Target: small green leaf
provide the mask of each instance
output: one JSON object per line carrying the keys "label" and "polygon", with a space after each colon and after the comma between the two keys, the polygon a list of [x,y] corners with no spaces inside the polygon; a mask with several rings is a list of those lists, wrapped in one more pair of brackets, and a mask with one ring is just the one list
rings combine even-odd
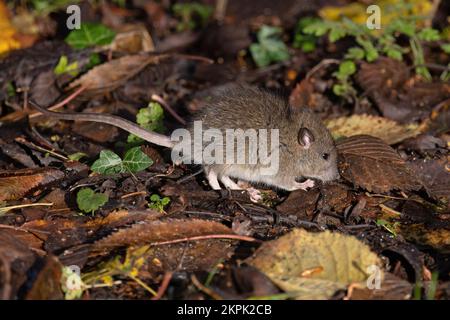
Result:
{"label": "small green leaf", "polygon": [[69,159],[73,161],[78,161],[82,158],[87,156],[87,154],[82,152],[76,152],[76,153],[69,155],[68,156]]}
{"label": "small green leaf", "polygon": [[168,197],[161,198],[158,194],[153,194],[150,197],[150,201],[152,202],[148,204],[149,207],[153,209],[157,210],[161,212],[164,211],[164,207],[170,203],[170,198]]}
{"label": "small green leaf", "polygon": [[153,194],[150,196],[150,200],[153,202],[160,201],[160,196],[157,194]]}
{"label": "small green leaf", "polygon": [[303,32],[307,34],[312,34],[316,36],[317,37],[324,36],[322,35],[326,34],[330,27],[331,26],[324,21],[320,20],[310,24],[303,29]]}
{"label": "small green leaf", "polygon": [[92,213],[96,210],[108,202],[108,195],[101,193],[95,193],[92,189],[88,188],[83,188],[78,191],[77,196],[77,202],[79,209],[86,213]]}
{"label": "small green leaf", "polygon": [[344,96],[347,92],[346,87],[344,85],[340,84],[335,84],[332,89],[334,94],[338,96]]}
{"label": "small green leaf", "polygon": [[[164,132],[165,130],[163,122],[164,116],[164,111],[160,104],[155,102],[150,102],[147,108],[141,108],[136,116],[136,121],[139,125],[147,130],[151,131],[160,132]],[[127,139],[127,142],[132,143],[136,143],[144,140],[132,134],[130,134]]]}
{"label": "small green leaf", "polygon": [[311,34],[307,34],[302,31],[308,26],[321,20],[315,17],[311,17],[307,16],[300,19],[297,24],[295,33],[294,37],[293,46],[295,48],[299,48],[305,53],[314,51],[316,49],[316,45],[317,37]]}
{"label": "small green leaf", "polygon": [[83,49],[91,46],[102,45],[106,45],[111,43],[115,36],[115,32],[111,30],[105,26],[101,24],[91,23],[82,23],[81,28],[71,31],[65,40],[70,46],[76,49]]}
{"label": "small green leaf", "polygon": [[365,54],[364,50],[358,47],[354,47],[350,48],[345,56],[346,59],[355,60],[360,60],[364,58]]}
{"label": "small green leaf", "polygon": [[115,153],[111,151],[107,150],[101,150],[99,159],[94,162],[91,168],[92,171],[103,174],[112,174],[124,172],[123,164],[122,163],[122,159]]}
{"label": "small green leaf", "polygon": [[382,227],[392,234],[393,236],[397,236],[396,229],[399,223],[398,222],[392,223],[389,222],[383,219],[377,219],[376,224],[377,226],[381,226]]}
{"label": "small green leaf", "polygon": [[403,19],[396,19],[391,22],[388,28],[388,33],[393,32],[391,31],[402,33],[410,37],[413,37],[416,31],[416,27],[415,22],[411,21],[407,21]]}
{"label": "small green leaf", "polygon": [[7,96],[10,97],[14,97],[16,93],[16,90],[14,84],[10,81],[8,81],[6,85]]}
{"label": "small green leaf", "polygon": [[59,75],[67,73],[68,74],[74,77],[78,75],[78,62],[76,61],[69,64],[67,56],[64,55],[60,57],[60,58],[57,65],[54,69],[54,71],[55,75]]}
{"label": "small green leaf", "polygon": [[386,53],[388,57],[393,58],[393,59],[401,61],[403,59],[403,55],[402,51],[392,48],[388,49],[387,49]]}
{"label": "small green leaf", "polygon": [[427,41],[436,41],[440,40],[440,35],[438,30],[431,28],[425,28],[421,30],[417,35],[420,40]]}
{"label": "small green leaf", "polygon": [[329,41],[333,43],[342,38],[346,36],[347,34],[346,30],[343,28],[332,28],[329,34]]}
{"label": "small green leaf", "polygon": [[441,48],[445,53],[450,54],[450,43],[445,43],[447,44],[443,44],[442,43]]}
{"label": "small green leaf", "polygon": [[356,66],[354,62],[349,60],[345,60],[347,61],[343,61],[339,66],[339,68],[338,73],[343,76],[347,78],[349,76],[355,73],[356,71]]}
{"label": "small green leaf", "polygon": [[138,172],[144,170],[153,164],[153,161],[143,152],[142,151],[140,147],[134,147],[126,152],[123,161],[123,166],[131,172]]}
{"label": "small green leaf", "polygon": [[88,65],[87,63],[86,69],[88,70],[101,63],[100,57],[98,53],[95,52],[90,55]]}

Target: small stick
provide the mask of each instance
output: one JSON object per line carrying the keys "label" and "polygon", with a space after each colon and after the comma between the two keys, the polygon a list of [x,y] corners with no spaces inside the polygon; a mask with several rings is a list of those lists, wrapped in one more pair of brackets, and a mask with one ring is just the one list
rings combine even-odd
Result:
{"label": "small stick", "polygon": [[211,239],[225,239],[236,240],[252,242],[258,242],[260,241],[252,237],[236,235],[237,234],[212,234],[210,235],[209,235],[189,237],[177,239],[165,241],[152,243],[149,245],[162,245],[171,244],[190,241],[206,240]]}
{"label": "small stick", "polygon": [[165,292],[172,278],[173,273],[169,271],[165,273],[163,280],[157,292],[157,295],[151,298],[151,300],[157,300],[161,299]]}
{"label": "small stick", "polygon": [[219,295],[209,288],[208,288],[202,284],[200,282],[194,274],[191,275],[191,280],[195,287],[209,296],[216,300],[223,300],[223,298]]}
{"label": "small stick", "polygon": [[[60,108],[71,101],[76,97],[87,88],[83,86],[80,87],[70,95],[62,101],[48,108],[49,111],[53,111]],[[40,112],[36,112],[29,115],[29,118],[33,118],[38,116],[42,114]]]}
{"label": "small stick", "polygon": [[39,146],[31,142],[27,141],[23,138],[22,137],[18,137],[14,139],[16,140],[15,141],[21,144],[23,144],[30,148],[44,153],[48,153],[64,161],[66,161],[70,159],[66,157],[53,151]]}
{"label": "small stick", "polygon": [[152,94],[151,99],[157,102],[163,106],[175,119],[183,125],[186,125],[186,121],[177,114],[163,98],[156,94]]}

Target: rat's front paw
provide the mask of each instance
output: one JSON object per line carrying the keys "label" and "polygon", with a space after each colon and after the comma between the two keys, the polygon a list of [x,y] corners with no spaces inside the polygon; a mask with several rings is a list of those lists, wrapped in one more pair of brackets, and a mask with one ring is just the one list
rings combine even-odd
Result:
{"label": "rat's front paw", "polygon": [[313,188],[315,184],[314,180],[310,179],[308,179],[301,183],[296,182],[295,185],[295,190],[302,189],[300,190],[305,190],[305,191],[309,188]]}

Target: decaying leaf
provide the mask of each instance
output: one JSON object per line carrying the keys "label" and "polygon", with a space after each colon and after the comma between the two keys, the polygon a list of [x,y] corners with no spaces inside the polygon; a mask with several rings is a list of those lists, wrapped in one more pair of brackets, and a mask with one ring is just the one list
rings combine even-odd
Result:
{"label": "decaying leaf", "polygon": [[165,54],[156,55],[144,54],[136,54],[134,55],[129,55],[107,62],[95,67],[82,76],[71,83],[68,87],[70,89],[80,86],[86,87],[86,91],[95,92],[107,92],[112,91],[137,74],[150,64],[157,64],[162,60],[166,59],[169,55]]}
{"label": "decaying leaf", "polygon": [[51,300],[62,299],[63,297],[60,285],[61,271],[63,266],[62,265],[55,256],[50,255],[45,258],[43,262],[43,267],[39,271],[33,284],[31,288],[27,293],[26,298],[28,300]]}
{"label": "decaying leaf", "polygon": [[392,120],[386,118],[364,114],[359,115],[353,115],[349,117],[341,117],[327,121],[326,124],[335,139],[343,137],[347,137],[364,134],[379,138],[390,145],[395,144],[404,140],[415,136],[420,133],[419,127],[416,124],[402,125]]}
{"label": "decaying leaf", "polygon": [[429,112],[431,108],[444,99],[450,97],[450,84],[443,82],[435,82],[435,83],[419,81],[415,78],[411,76],[410,68],[403,62],[385,57],[381,57],[372,63],[361,62],[360,69],[356,77],[357,82],[368,95],[373,99],[384,116],[391,119],[402,122],[410,122],[415,119],[425,117]]}
{"label": "decaying leaf", "polygon": [[450,207],[450,178],[449,161],[448,157],[443,157],[440,159],[417,159],[409,163],[410,167],[412,168],[424,185],[429,195],[437,199],[446,199]]}
{"label": "decaying leaf", "polygon": [[62,171],[51,168],[38,168],[36,169],[23,169],[12,172],[0,172],[0,201],[21,199],[21,198],[32,190],[40,186],[45,186],[45,185],[63,178],[64,174]]}
{"label": "decaying leaf", "polygon": [[445,254],[450,254],[450,224],[445,228],[431,228],[425,224],[402,224],[400,227],[400,231],[403,237],[409,241],[424,246],[430,247],[436,250]]}
{"label": "decaying leaf", "polygon": [[[264,243],[247,262],[262,271],[268,276],[281,288],[287,292],[294,293],[297,299],[328,299],[338,290],[343,289],[353,283],[365,282],[371,273],[371,268],[381,267],[381,262],[377,255],[372,252],[369,247],[353,237],[327,231],[319,233],[313,233],[300,229],[294,229],[293,231],[276,240]],[[380,277],[384,276],[380,270]]]}
{"label": "decaying leaf", "polygon": [[[153,273],[171,270],[204,270],[210,268],[221,259],[227,259],[235,244],[235,240],[225,239],[227,235],[232,235],[232,230],[220,223],[211,221],[195,219],[190,220],[174,219],[169,219],[162,221],[148,221],[140,224],[136,224],[129,228],[121,230],[94,243],[92,250],[92,255],[101,255],[106,254],[117,248],[130,247],[137,247],[147,245],[151,245],[146,254],[148,258],[147,265],[148,272]],[[209,235],[223,235],[224,239],[213,238],[209,239]],[[196,240],[188,240],[188,238],[201,237]]]}
{"label": "decaying leaf", "polygon": [[[28,241],[30,237],[23,237],[24,232],[8,229],[0,229],[0,299],[14,299],[19,289],[27,279],[27,271],[34,263],[37,257],[37,255],[31,249],[34,247]],[[20,234],[21,238],[17,237],[16,234]]]}
{"label": "decaying leaf", "polygon": [[203,236],[213,234],[232,234],[231,230],[222,224],[216,222],[196,219],[190,220],[183,220],[151,221],[139,224],[136,224],[129,228],[121,230],[94,243],[93,251],[108,251],[120,247],[133,246],[152,243],[156,243],[188,238],[196,236]]}
{"label": "decaying leaf", "polygon": [[421,184],[415,176],[406,165],[404,160],[388,145],[380,139],[366,135],[357,135],[342,140],[337,143],[339,158],[339,168],[341,176],[357,187],[361,187],[371,192],[376,192],[381,193],[396,189],[403,190],[417,190],[421,188]]}

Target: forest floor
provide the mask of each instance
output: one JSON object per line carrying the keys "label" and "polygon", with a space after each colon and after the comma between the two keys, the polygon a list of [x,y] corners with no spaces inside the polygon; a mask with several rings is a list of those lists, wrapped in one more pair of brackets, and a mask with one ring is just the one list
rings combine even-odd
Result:
{"label": "forest floor", "polygon": [[[449,4],[444,1],[376,1],[381,9],[381,29],[367,27],[376,23],[363,2],[335,1],[212,1],[70,1],[76,8],[66,14],[67,1],[0,1],[0,159],[0,299],[241,299],[263,297],[270,299],[450,299],[450,49]],[[202,109],[216,91],[233,83],[253,84],[286,97],[292,107],[309,107],[328,127],[337,145],[340,179],[327,183],[318,183],[310,190],[283,191],[255,184],[263,198],[254,203],[245,191],[212,190],[199,165],[173,165],[169,149],[151,144],[112,126],[90,122],[58,120],[44,116],[31,107],[30,101],[55,111],[104,113],[118,115],[153,131],[168,135],[175,129],[184,127],[191,115]],[[70,25],[77,22],[77,8],[81,11],[81,29],[68,30]]]}

